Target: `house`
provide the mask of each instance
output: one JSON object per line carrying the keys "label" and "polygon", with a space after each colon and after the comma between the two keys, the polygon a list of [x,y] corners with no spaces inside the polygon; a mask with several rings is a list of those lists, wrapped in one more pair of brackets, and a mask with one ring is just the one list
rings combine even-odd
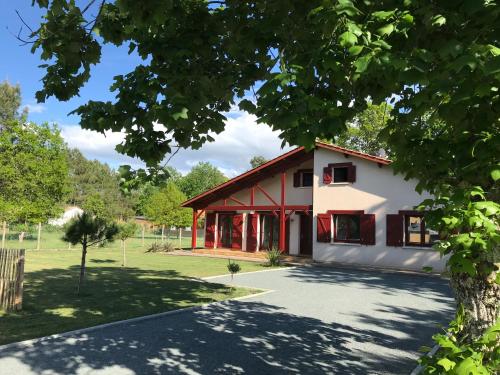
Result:
{"label": "house", "polygon": [[64,208],[64,212],[59,218],[49,219],[48,222],[51,225],[58,226],[62,226],[64,225],[73,219],[79,216],[84,212],[81,208],[74,206],[69,206]]}
{"label": "house", "polygon": [[[415,192],[416,181],[406,180],[400,175],[394,175],[390,160],[316,141],[315,149],[308,151],[303,147],[299,147],[230,180],[183,203],[183,207],[191,207],[193,211],[193,227],[201,214],[205,213],[205,236],[204,247],[210,249],[224,248],[250,252],[257,252],[275,247],[291,255],[311,256],[317,262],[337,262],[402,269],[419,270],[429,265],[436,271],[443,271],[445,262],[431,246],[438,238],[438,233],[425,226],[421,213],[413,208],[430,195]],[[192,236],[192,247],[197,248],[196,236]]]}

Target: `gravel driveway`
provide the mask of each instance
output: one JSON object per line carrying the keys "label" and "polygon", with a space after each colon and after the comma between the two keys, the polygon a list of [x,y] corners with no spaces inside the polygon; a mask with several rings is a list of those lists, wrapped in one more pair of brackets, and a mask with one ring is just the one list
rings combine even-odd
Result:
{"label": "gravel driveway", "polygon": [[[272,290],[272,292],[243,300],[224,303],[153,319],[117,325],[69,337],[46,340],[29,345],[17,345],[0,348],[0,374],[111,374],[115,375],[152,374],[409,374],[414,366],[420,345],[432,345],[431,335],[453,317],[453,301],[447,282],[437,277],[325,267],[299,267],[274,271],[235,275],[235,284]],[[229,277],[210,278],[211,282],[229,283]]]}

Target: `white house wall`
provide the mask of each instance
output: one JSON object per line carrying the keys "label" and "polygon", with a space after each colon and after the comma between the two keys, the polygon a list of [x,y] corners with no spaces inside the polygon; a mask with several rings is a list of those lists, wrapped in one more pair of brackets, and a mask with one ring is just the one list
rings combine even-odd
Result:
{"label": "white house wall", "polygon": [[[394,175],[391,166],[378,167],[377,163],[352,156],[346,159],[342,154],[319,148],[315,151],[314,162],[313,223],[313,260],[324,262],[336,262],[417,270],[421,270],[425,266],[430,266],[437,271],[442,271],[444,267],[444,262],[440,257],[438,252],[428,248],[390,247],[386,246],[386,214],[396,214],[400,210],[411,210],[429,195],[419,195],[415,190],[416,181],[405,181],[401,175]],[[317,222],[316,218],[318,213],[325,213],[329,210],[364,210],[365,214],[375,214],[376,244],[371,246],[356,244],[322,243],[317,241]],[[323,168],[332,163],[345,163],[352,162],[356,167],[356,182],[351,183],[323,185]]]}

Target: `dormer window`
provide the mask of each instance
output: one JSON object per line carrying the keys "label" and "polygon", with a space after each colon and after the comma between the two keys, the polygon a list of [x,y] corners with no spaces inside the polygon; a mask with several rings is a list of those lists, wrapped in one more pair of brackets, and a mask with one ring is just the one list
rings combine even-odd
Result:
{"label": "dormer window", "polygon": [[294,187],[312,187],[313,185],[313,170],[311,169],[304,169],[302,170],[298,170],[298,171],[294,173]]}

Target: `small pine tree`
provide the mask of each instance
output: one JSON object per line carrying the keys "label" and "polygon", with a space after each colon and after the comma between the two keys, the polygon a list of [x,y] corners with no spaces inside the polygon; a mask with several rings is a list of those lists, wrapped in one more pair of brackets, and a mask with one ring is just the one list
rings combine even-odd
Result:
{"label": "small pine tree", "polygon": [[63,240],[72,244],[72,245],[81,244],[82,246],[82,254],[79,281],[77,291],[78,295],[82,287],[85,276],[86,256],[88,247],[97,245],[108,241],[112,241],[118,232],[118,228],[116,224],[97,217],[94,217],[84,211],[83,213],[69,223],[65,229]]}
{"label": "small pine tree", "polygon": [[228,270],[231,274],[231,282],[233,282],[234,274],[238,273],[241,269],[241,267],[238,263],[234,262],[232,262],[229,258],[227,268]]}

